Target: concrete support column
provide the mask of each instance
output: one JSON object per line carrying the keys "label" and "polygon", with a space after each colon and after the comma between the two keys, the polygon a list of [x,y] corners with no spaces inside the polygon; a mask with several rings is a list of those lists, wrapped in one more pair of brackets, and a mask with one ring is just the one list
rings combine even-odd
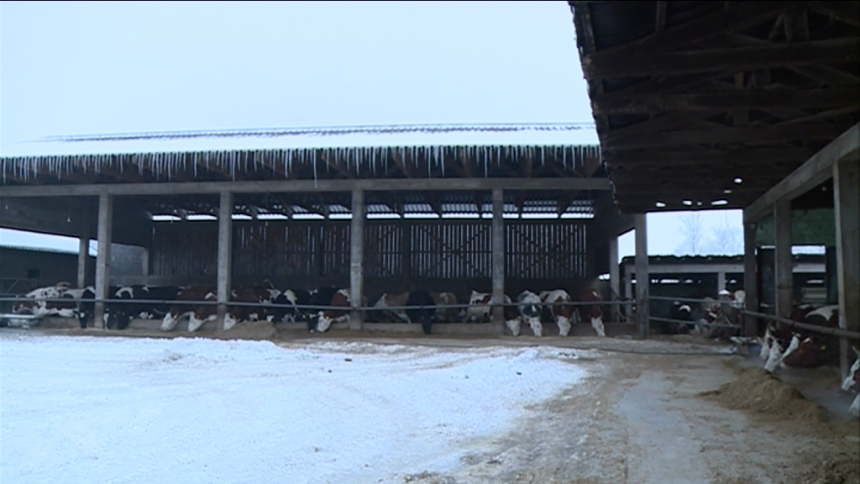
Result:
{"label": "concrete support column", "polygon": [[[364,240],[365,212],[365,199],[363,190],[352,190],[352,215],[350,233],[351,252],[350,257],[350,295],[352,308],[363,306],[363,270]],[[363,312],[353,309],[350,314],[350,329],[361,329],[363,325]]]}
{"label": "concrete support column", "polygon": [[[839,295],[839,327],[851,331],[860,331],[860,160],[852,156],[835,161],[833,168],[834,199],[836,234],[837,282]],[[851,341],[843,337],[840,341],[840,365],[843,379],[845,378],[856,356],[850,347]]]}
{"label": "concrete support column", "polygon": [[[504,245],[505,239],[503,213],[504,206],[503,189],[493,189],[492,194],[493,215],[492,222],[492,300],[493,304],[504,304],[504,282],[505,284],[504,263],[505,249]],[[492,323],[494,326],[494,332],[499,335],[504,334],[504,309],[501,307],[494,307],[492,313]]]}
{"label": "concrete support column", "polygon": [[231,293],[232,265],[232,222],[233,196],[231,192],[224,191],[220,193],[220,201],[218,215],[218,241],[217,264],[217,312],[216,331],[220,331],[223,327],[226,312]]}
{"label": "concrete support column", "polygon": [[636,283],[637,325],[640,338],[646,338],[649,336],[650,328],[649,292],[650,280],[647,244],[647,229],[646,214],[634,214],[635,238],[635,267]]}
{"label": "concrete support column", "polygon": [[[617,234],[609,237],[609,272],[611,295],[611,299],[614,300],[620,295],[620,279],[619,272],[618,249],[618,239]],[[620,306],[614,305],[609,308],[611,318],[610,316],[610,321],[615,322],[619,321],[618,312]]]}
{"label": "concrete support column", "polygon": [[99,329],[105,329],[105,324],[104,320],[105,310],[104,300],[112,296],[109,292],[110,282],[110,269],[112,236],[113,214],[114,196],[110,194],[100,194],[99,199],[97,236],[98,240],[98,246],[95,282],[96,299],[103,301],[95,303],[94,316],[94,328]]}
{"label": "concrete support column", "polygon": [[[756,249],[756,229],[757,227],[755,223],[744,223],[744,279],[745,303],[745,309],[752,311],[758,312],[759,308],[758,301],[758,287]],[[748,337],[757,336],[758,329],[757,327],[758,323],[757,318],[750,316],[745,316],[744,321],[743,334]]]}
{"label": "concrete support column", "polygon": [[91,234],[89,224],[85,223],[84,224],[81,229],[79,240],[78,258],[77,265],[77,287],[81,288],[85,287],[88,279],[89,245]]}
{"label": "concrete support column", "polygon": [[791,313],[793,301],[793,260],[791,250],[792,246],[791,215],[790,201],[781,201],[774,205],[775,258],[776,310],[775,315],[787,318]]}

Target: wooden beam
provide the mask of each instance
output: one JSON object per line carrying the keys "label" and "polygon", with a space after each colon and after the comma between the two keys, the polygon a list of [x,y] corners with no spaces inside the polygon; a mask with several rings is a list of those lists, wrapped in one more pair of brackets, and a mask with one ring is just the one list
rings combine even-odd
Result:
{"label": "wooden beam", "polygon": [[[836,223],[837,281],[839,296],[839,328],[856,332],[860,331],[860,158],[856,156],[835,161],[833,166],[834,202]],[[840,338],[840,365],[843,378],[846,377],[854,356],[850,348],[850,342],[845,338]]]}
{"label": "wooden beam", "polygon": [[835,139],[752,204],[744,210],[744,222],[755,222],[770,214],[769,207],[778,201],[794,199],[832,177],[832,167],[833,163],[843,159],[856,158],[860,152],[860,122],[847,130]]}
{"label": "wooden beam", "polygon": [[790,201],[780,201],[774,205],[775,245],[775,270],[776,316],[786,317],[790,315],[793,304],[793,260],[791,251],[792,245],[791,214]]}
{"label": "wooden beam", "polygon": [[350,313],[350,329],[363,329],[363,313],[354,308],[363,306],[364,291],[363,291],[364,273],[363,269],[364,249],[365,205],[365,193],[360,190],[353,190],[351,207],[352,215],[350,227],[350,297],[352,309]]}
{"label": "wooden beam", "polygon": [[608,152],[619,149],[628,149],[654,147],[667,147],[711,143],[784,142],[794,140],[831,139],[838,137],[841,131],[839,127],[817,122],[779,126],[753,126],[679,130],[650,134],[631,135],[623,138],[603,142],[604,149]]}
{"label": "wooden beam", "polygon": [[609,94],[593,96],[594,114],[657,114],[676,111],[691,111],[742,110],[789,106],[796,108],[841,108],[856,104],[860,98],[860,86],[822,89],[804,89],[774,88],[766,90],[738,90],[731,92],[711,92],[657,95],[632,97]]}
{"label": "wooden beam", "polygon": [[349,192],[354,189],[369,191],[465,191],[498,189],[509,190],[611,190],[609,180],[605,178],[536,178],[530,179],[500,178],[448,179],[367,179],[343,180],[292,180],[167,183],[109,184],[30,186],[3,186],[3,197],[39,197],[78,196],[108,194],[131,195],[169,195],[217,193],[227,190],[237,193],[277,193]]}
{"label": "wooden beam", "polygon": [[94,328],[99,329],[105,329],[105,323],[104,318],[106,306],[103,300],[113,297],[109,293],[111,269],[111,251],[113,223],[114,195],[104,194],[99,197],[97,238],[98,242],[95,284],[96,299],[102,301],[95,304],[94,315]]}
{"label": "wooden beam", "polygon": [[657,1],[656,4],[655,32],[660,32],[664,30],[666,26],[667,8],[668,1]]}
{"label": "wooden beam", "polygon": [[607,165],[614,166],[630,165],[641,166],[682,165],[690,168],[702,165],[729,165],[734,163],[742,165],[765,162],[803,162],[815,153],[807,148],[745,148],[722,150],[695,150],[673,151],[653,149],[643,150],[618,150],[603,152]]}
{"label": "wooden beam", "polygon": [[814,1],[809,3],[809,8],[812,10],[830,17],[836,20],[846,23],[855,27],[860,27],[860,2],[854,1]]}
{"label": "wooden beam", "polygon": [[224,321],[231,292],[232,266],[232,232],[233,194],[227,190],[220,193],[218,216],[218,237],[217,260],[217,316],[216,331],[223,329]]}
{"label": "wooden beam", "polygon": [[860,61],[860,41],[856,37],[843,39],[825,40],[786,44],[673,52],[660,51],[642,52],[620,55],[610,55],[604,52],[592,54],[583,58],[583,71],[587,79],[599,79],[650,76],[662,76],[703,72],[732,71],[768,67],[780,67],[826,63],[847,63]]}
{"label": "wooden beam", "polygon": [[632,42],[627,43],[602,51],[602,54],[618,56],[629,56],[648,51],[655,52],[666,52],[676,49],[680,45],[689,45],[697,42],[729,31],[740,30],[756,25],[790,10],[806,7],[806,2],[781,2],[777,3],[763,2],[735,2],[727,9],[708,15],[693,20]]}
{"label": "wooden beam", "polygon": [[613,129],[612,131],[604,135],[603,139],[607,141],[614,140],[629,135],[658,132],[682,127],[686,127],[695,122],[718,115],[725,110],[719,109],[692,112],[684,112],[676,111],[660,116],[651,118],[647,120],[620,128]]}

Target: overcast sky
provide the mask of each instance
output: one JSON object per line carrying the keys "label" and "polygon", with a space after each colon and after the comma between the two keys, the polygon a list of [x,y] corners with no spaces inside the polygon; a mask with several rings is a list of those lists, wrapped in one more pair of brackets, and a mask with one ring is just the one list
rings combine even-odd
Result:
{"label": "overcast sky", "polygon": [[[31,142],[46,136],[149,131],[418,123],[593,122],[576,46],[572,14],[566,2],[457,2],[0,2],[0,154],[20,153]],[[649,215],[649,253],[672,254],[682,238],[676,214]],[[727,225],[740,230],[740,211],[708,212],[701,217],[707,233]],[[1,231],[0,244],[33,244],[8,231]],[[625,236],[620,245],[621,256],[633,254],[632,236]]]}

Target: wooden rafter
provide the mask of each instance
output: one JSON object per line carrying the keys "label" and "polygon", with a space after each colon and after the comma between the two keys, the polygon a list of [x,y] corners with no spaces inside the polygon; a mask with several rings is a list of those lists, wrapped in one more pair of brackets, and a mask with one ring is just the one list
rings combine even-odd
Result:
{"label": "wooden rafter", "polygon": [[796,44],[775,44],[764,46],[728,48],[675,52],[650,52],[611,57],[605,54],[588,60],[583,71],[587,79],[683,74],[769,67],[796,66],[824,63],[857,62],[860,58],[860,40],[855,38],[813,41]]}

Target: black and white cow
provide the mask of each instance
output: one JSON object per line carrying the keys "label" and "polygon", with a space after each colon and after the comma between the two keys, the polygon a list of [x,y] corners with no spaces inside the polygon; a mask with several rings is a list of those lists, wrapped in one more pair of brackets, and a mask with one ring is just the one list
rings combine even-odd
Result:
{"label": "black and white cow", "polygon": [[429,335],[432,331],[432,325],[435,318],[436,310],[436,304],[430,292],[423,290],[410,291],[405,305],[410,307],[405,310],[408,317],[411,322],[421,322],[423,333]]}
{"label": "black and white cow", "polygon": [[[542,331],[541,315],[542,311],[542,301],[538,294],[525,289],[517,298],[517,308],[522,318],[528,323],[532,330],[535,337],[542,337]],[[514,328],[511,323],[507,321],[509,328],[514,336],[519,335],[519,320],[517,320]]]}

